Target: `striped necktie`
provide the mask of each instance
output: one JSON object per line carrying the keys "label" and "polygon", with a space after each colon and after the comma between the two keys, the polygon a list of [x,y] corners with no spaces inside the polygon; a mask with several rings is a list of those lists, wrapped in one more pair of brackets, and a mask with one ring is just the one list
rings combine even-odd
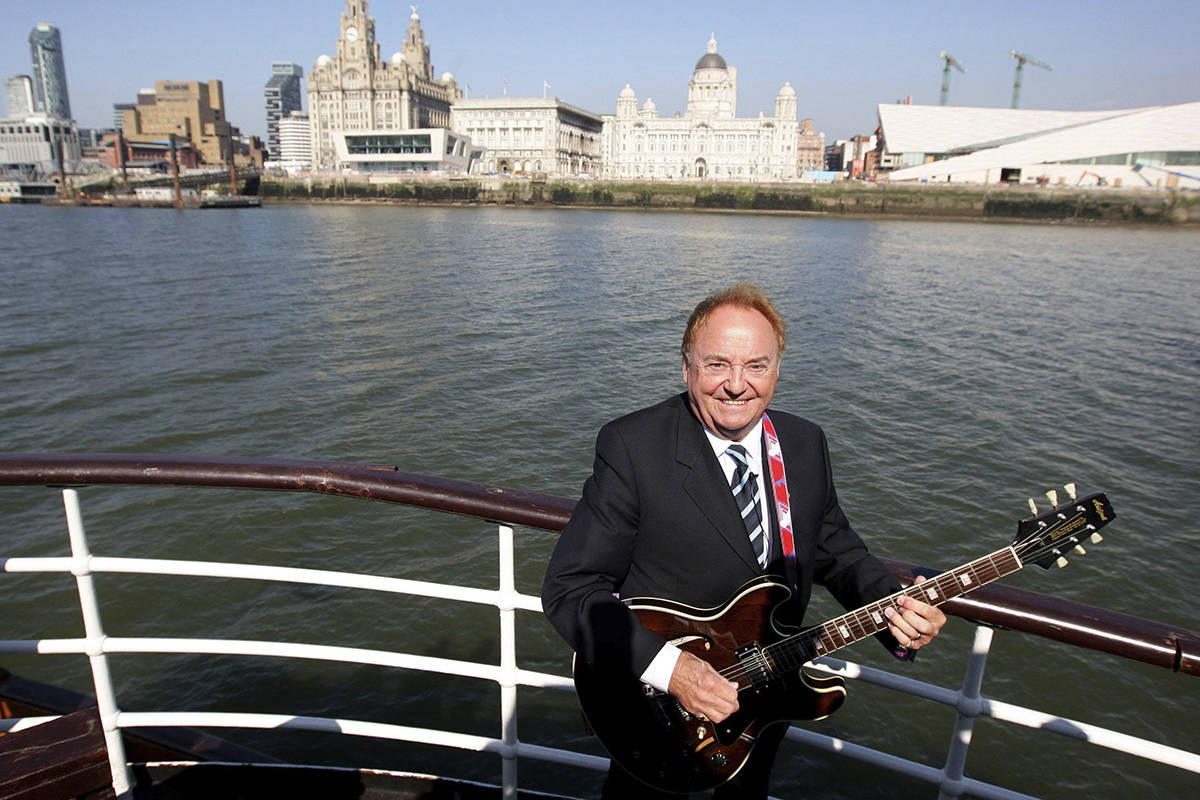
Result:
{"label": "striped necktie", "polygon": [[750,471],[747,451],[743,446],[735,444],[728,447],[726,452],[734,461],[735,467],[731,483],[731,488],[737,505],[748,533],[757,559],[761,567],[766,567],[766,553],[764,532],[758,495],[758,483],[755,475]]}

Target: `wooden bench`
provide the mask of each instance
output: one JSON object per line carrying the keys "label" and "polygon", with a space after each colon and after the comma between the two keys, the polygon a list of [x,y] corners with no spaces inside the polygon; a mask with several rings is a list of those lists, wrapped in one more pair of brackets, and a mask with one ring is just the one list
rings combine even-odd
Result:
{"label": "wooden bench", "polygon": [[0,735],[0,798],[7,800],[105,800],[115,797],[103,729],[97,709],[93,707],[80,710],[51,721],[16,732]]}

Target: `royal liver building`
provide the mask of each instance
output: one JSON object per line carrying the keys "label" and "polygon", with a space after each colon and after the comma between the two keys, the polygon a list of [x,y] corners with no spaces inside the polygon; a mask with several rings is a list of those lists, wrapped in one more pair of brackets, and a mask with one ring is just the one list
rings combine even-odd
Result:
{"label": "royal liver building", "polygon": [[347,0],[341,19],[336,58],[324,54],[318,58],[310,75],[308,88],[314,167],[318,171],[339,171],[346,150],[345,139],[347,132],[387,132],[414,129],[450,128],[450,105],[462,94],[453,76],[446,72],[435,80],[430,55],[418,15],[414,9],[401,51],[383,61],[376,39],[374,19],[368,15],[368,4],[363,0]]}
{"label": "royal liver building", "polygon": [[701,179],[743,181],[775,181],[796,179],[798,141],[797,94],[786,82],[777,95],[773,117],[737,118],[737,71],[718,54],[715,37],[709,40],[707,52],[697,63],[689,84],[687,109],[685,115],[663,118],[650,98],[639,110],[635,92],[628,84],[618,97],[616,115],[605,115],[602,137],[604,176],[613,179]]}

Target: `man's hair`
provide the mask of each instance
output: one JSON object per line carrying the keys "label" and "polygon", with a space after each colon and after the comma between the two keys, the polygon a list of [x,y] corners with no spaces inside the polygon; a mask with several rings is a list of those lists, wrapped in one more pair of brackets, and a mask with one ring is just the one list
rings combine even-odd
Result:
{"label": "man's hair", "polygon": [[776,336],[780,357],[786,348],[786,323],[768,296],[753,283],[743,282],[736,285],[709,295],[696,306],[691,315],[686,326],[680,350],[683,359],[687,361],[697,333],[713,312],[723,306],[732,306],[756,310],[765,317],[773,329]]}

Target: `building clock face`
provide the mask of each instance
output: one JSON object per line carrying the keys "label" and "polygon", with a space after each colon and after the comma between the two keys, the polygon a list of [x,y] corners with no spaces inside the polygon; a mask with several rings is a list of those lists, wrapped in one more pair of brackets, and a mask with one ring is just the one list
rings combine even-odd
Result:
{"label": "building clock face", "polygon": [[345,35],[346,40],[352,42],[357,40],[358,36],[358,29],[354,26],[350,26],[346,28]]}

